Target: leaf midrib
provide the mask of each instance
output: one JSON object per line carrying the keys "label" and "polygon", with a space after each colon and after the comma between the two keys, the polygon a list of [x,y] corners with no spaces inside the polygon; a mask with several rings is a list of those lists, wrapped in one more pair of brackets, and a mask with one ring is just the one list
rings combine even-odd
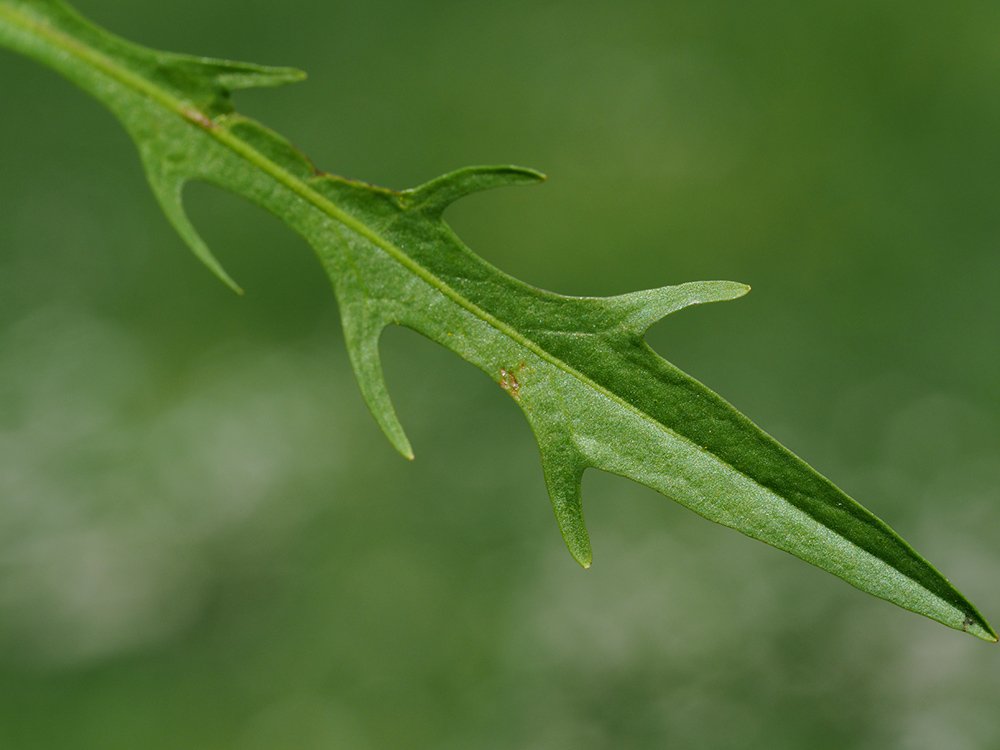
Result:
{"label": "leaf midrib", "polygon": [[[47,40],[55,46],[76,57],[125,86],[149,98],[206,133],[288,189],[352,231],[370,241],[439,292],[510,339],[647,423],[651,424],[683,442],[700,450],[704,447],[658,420],[597,382],[462,295],[408,255],[397,246],[364,223],[345,211],[297,177],[218,124],[199,110],[74,38],[11,7],[0,5],[0,15],[25,30]],[[826,528],[832,530],[805,509],[795,504],[710,450],[714,459],[757,486],[792,506]],[[835,532],[840,537],[856,548],[894,569],[956,611],[965,612],[876,554]]]}

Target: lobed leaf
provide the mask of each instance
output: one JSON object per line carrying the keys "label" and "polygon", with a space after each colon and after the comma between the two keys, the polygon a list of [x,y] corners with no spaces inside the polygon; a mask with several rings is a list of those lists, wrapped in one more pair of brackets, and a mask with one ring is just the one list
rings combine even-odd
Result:
{"label": "lobed leaf", "polygon": [[409,326],[477,366],[519,404],[537,438],[547,487],[559,527],[572,556],[586,568],[593,559],[581,502],[581,476],[588,467],[615,473],[649,486],[707,518],[796,555],[871,594],[987,640],[997,640],[989,624],[946,579],[884,523],[752,423],[719,396],[654,353],[642,339],[648,327],[664,316],[693,305],[739,298],[750,288],[730,281],[695,282],[604,298],[563,296],[531,287],[495,269],[465,247],[441,217],[446,207],[467,194],[495,187],[536,183],[545,177],[534,170],[511,166],[471,167],[447,174],[414,189],[397,192],[321,173],[281,136],[233,112],[230,92],[243,87],[276,85],[302,79],[299,71],[163,53],[133,45],[87,22],[59,0],[0,0],[0,43],[49,64],[106,104],[124,124],[137,145],[152,188],[168,219],[200,260],[230,286],[237,289],[186,217],[182,203],[183,186],[192,179],[213,183],[265,207],[309,241],[330,277],[340,306],[347,349],[365,401],[393,446],[408,459],[414,455],[385,388],[378,347],[381,332],[389,325]]}

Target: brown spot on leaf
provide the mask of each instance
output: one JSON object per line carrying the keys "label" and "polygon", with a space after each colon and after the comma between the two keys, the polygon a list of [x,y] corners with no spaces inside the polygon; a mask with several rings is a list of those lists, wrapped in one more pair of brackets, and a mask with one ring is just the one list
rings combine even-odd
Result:
{"label": "brown spot on leaf", "polygon": [[182,115],[189,121],[207,130],[215,129],[216,123],[206,115],[193,107],[189,107],[182,110]]}
{"label": "brown spot on leaf", "polygon": [[502,389],[510,394],[515,400],[519,400],[522,385],[519,378],[525,368],[524,362],[521,362],[515,367],[500,369],[500,377],[499,384]]}

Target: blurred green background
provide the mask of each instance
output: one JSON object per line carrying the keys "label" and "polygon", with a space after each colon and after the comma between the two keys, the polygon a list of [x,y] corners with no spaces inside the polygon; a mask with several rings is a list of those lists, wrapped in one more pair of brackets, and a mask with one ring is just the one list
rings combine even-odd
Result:
{"label": "blurred green background", "polygon": [[[350,375],[330,286],[305,245],[269,215],[204,185],[186,193],[193,219],[248,295],[236,298],[193,259],[153,204],[132,146],[108,112],[50,72],[4,51],[0,72],[0,747],[70,749],[470,748],[535,750],[688,747],[975,749],[999,746],[1000,650],[864,595],[800,561],[710,523],[629,481],[588,472],[584,493],[596,564],[584,573],[564,549],[549,507],[531,434],[512,401],[477,371],[409,331],[391,330],[382,341],[388,381],[419,458],[411,465],[396,456],[367,414]],[[329,171],[403,189],[464,164],[519,163],[549,172],[546,186],[476,195],[451,209],[448,219],[479,254],[528,282],[570,294],[611,294],[686,280],[728,278],[754,285],[748,299],[684,312],[655,327],[649,340],[665,356],[711,386],[890,523],[1000,625],[998,490],[1000,435],[1000,4],[975,2],[474,2],[179,0],[165,5],[79,0],[78,9],[122,35],[152,47],[306,68],[308,83],[239,95],[239,107],[285,134]]]}

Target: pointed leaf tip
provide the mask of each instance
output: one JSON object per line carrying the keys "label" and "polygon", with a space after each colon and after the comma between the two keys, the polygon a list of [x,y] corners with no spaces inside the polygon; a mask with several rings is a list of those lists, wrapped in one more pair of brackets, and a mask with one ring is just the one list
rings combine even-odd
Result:
{"label": "pointed leaf tip", "polygon": [[261,66],[250,64],[231,64],[216,77],[219,83],[232,90],[260,87],[273,87],[302,81],[307,78],[307,72],[291,67],[277,67]]}
{"label": "pointed leaf tip", "polygon": [[244,291],[225,270],[191,223],[183,207],[182,195],[185,178],[177,175],[164,172],[154,163],[147,161],[147,176],[155,196],[168,220],[198,259],[218,278],[235,293],[242,296]]}
{"label": "pointed leaf tip", "polygon": [[541,432],[538,437],[541,450],[544,476],[560,532],[572,556],[585,570],[592,564],[592,548],[583,513],[581,495],[582,475],[586,465],[567,438],[546,436]]}
{"label": "pointed leaf tip", "polygon": [[308,77],[304,71],[290,67],[276,67],[236,61],[178,55],[172,57],[172,67],[195,77],[209,77],[222,87],[231,91],[259,87],[273,87],[301,81]]}
{"label": "pointed leaf tip", "polygon": [[690,306],[737,299],[747,294],[751,289],[749,285],[730,281],[702,281],[658,288],[636,292],[609,298],[609,302],[619,307],[624,315],[623,325],[635,334],[642,335],[650,326],[670,314]]}
{"label": "pointed leaf tip", "polygon": [[994,643],[998,643],[998,637],[996,633],[987,621],[977,612],[973,612],[966,616],[965,622],[963,623],[962,630],[987,642]]}
{"label": "pointed leaf tip", "polygon": [[345,340],[350,360],[362,395],[372,415],[394,448],[407,460],[414,460],[414,455],[411,445],[399,420],[388,392],[381,363],[378,345],[381,334],[388,322],[364,298],[363,293],[343,285],[338,290]]}
{"label": "pointed leaf tip", "polygon": [[464,168],[444,175],[403,193],[410,205],[415,208],[432,213],[441,213],[449,205],[460,198],[473,193],[505,186],[526,185],[541,182],[547,179],[546,175],[533,169],[515,166],[477,166]]}

